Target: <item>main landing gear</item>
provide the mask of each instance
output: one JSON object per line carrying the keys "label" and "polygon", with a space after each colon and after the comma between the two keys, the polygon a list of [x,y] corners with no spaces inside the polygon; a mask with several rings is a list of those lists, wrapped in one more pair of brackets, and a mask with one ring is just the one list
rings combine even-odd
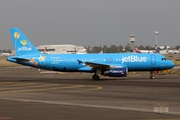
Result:
{"label": "main landing gear", "polygon": [[97,75],[101,73],[101,70],[96,70],[95,74],[91,77],[93,78],[91,79],[98,80],[101,78]]}
{"label": "main landing gear", "polygon": [[95,80],[99,80],[101,78],[97,75],[95,74],[91,77]]}
{"label": "main landing gear", "polygon": [[153,74],[153,71],[150,71],[150,79],[154,79],[155,78]]}

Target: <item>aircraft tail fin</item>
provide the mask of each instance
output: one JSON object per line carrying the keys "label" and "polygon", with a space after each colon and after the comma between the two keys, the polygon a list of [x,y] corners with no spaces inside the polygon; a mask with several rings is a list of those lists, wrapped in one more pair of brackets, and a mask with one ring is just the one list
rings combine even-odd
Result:
{"label": "aircraft tail fin", "polygon": [[134,47],[135,52],[140,53],[142,52],[135,46]]}
{"label": "aircraft tail fin", "polygon": [[10,28],[10,31],[12,39],[14,46],[14,50],[15,48],[16,54],[17,56],[28,55],[36,54],[40,54],[40,53],[36,48],[31,42],[23,33],[19,28]]}

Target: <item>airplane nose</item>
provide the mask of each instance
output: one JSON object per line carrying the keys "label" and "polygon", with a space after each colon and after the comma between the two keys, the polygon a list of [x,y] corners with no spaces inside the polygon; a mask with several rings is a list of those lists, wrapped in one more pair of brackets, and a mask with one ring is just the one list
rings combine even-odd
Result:
{"label": "airplane nose", "polygon": [[172,68],[175,66],[174,62],[170,61],[169,62],[169,67]]}

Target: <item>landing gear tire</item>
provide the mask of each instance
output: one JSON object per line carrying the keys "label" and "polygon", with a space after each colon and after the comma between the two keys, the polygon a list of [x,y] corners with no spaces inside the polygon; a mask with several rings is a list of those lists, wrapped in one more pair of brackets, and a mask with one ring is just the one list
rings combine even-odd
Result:
{"label": "landing gear tire", "polygon": [[93,75],[92,78],[95,80],[99,80],[101,78],[97,75]]}
{"label": "landing gear tire", "polygon": [[154,79],[155,77],[154,76],[150,76],[150,79]]}

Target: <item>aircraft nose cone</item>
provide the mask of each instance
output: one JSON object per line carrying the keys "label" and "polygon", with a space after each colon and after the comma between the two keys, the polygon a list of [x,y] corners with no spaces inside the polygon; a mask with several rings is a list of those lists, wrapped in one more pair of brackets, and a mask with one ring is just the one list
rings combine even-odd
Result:
{"label": "aircraft nose cone", "polygon": [[172,68],[175,66],[174,62],[170,61],[169,63],[169,67]]}

